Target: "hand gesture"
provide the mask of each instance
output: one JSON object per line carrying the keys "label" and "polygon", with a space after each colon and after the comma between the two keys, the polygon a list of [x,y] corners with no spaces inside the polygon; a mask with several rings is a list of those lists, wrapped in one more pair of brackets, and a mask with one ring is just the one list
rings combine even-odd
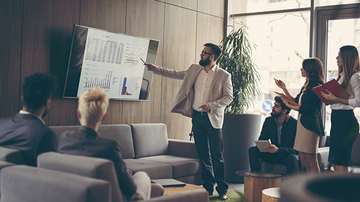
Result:
{"label": "hand gesture", "polygon": [[150,71],[154,71],[154,67],[155,67],[153,64],[147,63],[143,65],[146,65],[148,70]]}
{"label": "hand gesture", "polygon": [[263,148],[265,149],[271,153],[278,153],[279,149],[276,145],[272,144],[271,145],[267,145]]}
{"label": "hand gesture", "polygon": [[203,104],[205,105],[201,105],[200,108],[201,108],[205,111],[203,112],[206,112],[210,111],[210,107],[209,104]]}
{"label": "hand gesture", "polygon": [[325,89],[327,92],[328,93],[322,92],[321,91],[321,95],[326,99],[332,102],[334,102],[335,101],[337,97],[332,93],[328,90],[326,89]]}
{"label": "hand gesture", "polygon": [[286,89],[286,87],[285,83],[281,80],[279,78],[279,80],[275,78],[274,77],[275,82],[278,87],[282,89]]}

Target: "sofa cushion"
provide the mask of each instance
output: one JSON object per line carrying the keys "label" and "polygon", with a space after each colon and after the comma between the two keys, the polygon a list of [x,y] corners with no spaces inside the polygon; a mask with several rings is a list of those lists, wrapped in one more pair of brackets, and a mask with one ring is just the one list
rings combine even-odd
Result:
{"label": "sofa cushion", "polygon": [[120,151],[123,159],[131,158],[134,158],[135,156],[133,139],[132,135],[131,126],[127,124],[104,124],[99,126],[98,132],[100,135],[102,137],[114,140],[118,142],[120,146]]}
{"label": "sofa cushion", "polygon": [[201,172],[200,162],[199,159],[183,157],[176,156],[170,155],[159,155],[155,156],[147,157],[142,158],[147,161],[150,161],[160,163],[164,163],[169,164],[173,166],[173,174],[172,178],[177,178],[192,175],[194,175]]}
{"label": "sofa cushion", "polygon": [[131,124],[133,136],[135,152],[135,157],[138,158],[149,156],[159,155],[164,154],[169,154],[169,148],[166,125],[161,123],[146,123],[144,124]]}
{"label": "sofa cushion", "polygon": [[60,137],[63,132],[67,131],[74,130],[80,127],[79,125],[73,125],[71,126],[49,126],[49,128],[53,130],[57,137],[57,141],[59,142]]}
{"label": "sofa cushion", "polygon": [[151,161],[149,161],[144,158],[139,158],[141,159],[124,159],[124,161],[128,170],[132,170],[133,174],[139,171],[143,171],[147,173],[151,179],[172,178],[173,172],[173,166],[170,164]]}
{"label": "sofa cushion", "polygon": [[[106,138],[114,140],[118,142],[121,148],[122,159],[123,158],[133,158],[135,157],[134,148],[132,137],[131,128],[128,124],[105,124],[100,126],[98,130],[100,136]],[[81,126],[78,125],[76,126],[50,126],[50,128],[54,131],[57,136],[59,142],[59,140],[60,136],[63,132],[77,129]]]}
{"label": "sofa cushion", "polygon": [[106,181],[62,172],[21,165],[16,166],[7,167],[1,170],[1,193],[2,191],[1,201],[12,202],[65,202],[77,202],[81,201],[92,202],[110,202],[110,184]]}

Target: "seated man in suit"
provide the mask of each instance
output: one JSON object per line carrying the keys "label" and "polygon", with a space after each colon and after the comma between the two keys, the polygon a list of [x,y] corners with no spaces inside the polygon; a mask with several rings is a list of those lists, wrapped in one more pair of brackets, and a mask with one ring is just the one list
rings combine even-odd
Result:
{"label": "seated man in suit", "polygon": [[289,115],[290,109],[283,102],[279,96],[276,95],[274,105],[272,109],[271,116],[266,118],[262,128],[259,140],[270,140],[272,144],[264,148],[269,152],[260,152],[257,146],[251,146],[248,151],[251,170],[253,172],[260,172],[261,170],[260,160],[271,163],[284,164],[287,168],[287,174],[299,171],[299,161],[298,152],[295,150],[293,148],[296,132],[297,120]]}
{"label": "seated man in suit", "polygon": [[45,125],[45,122],[41,119],[46,116],[48,110],[51,102],[51,94],[55,86],[55,81],[53,77],[42,73],[36,73],[25,78],[23,85],[23,93],[21,97],[23,104],[22,110],[13,117],[11,117],[0,119],[0,146],[8,148],[15,149],[22,151],[26,165],[36,166],[37,156],[41,153],[51,151],[57,151],[57,141],[55,133]]}
{"label": "seated man in suit", "polygon": [[125,163],[122,158],[120,151],[120,146],[116,141],[100,137],[97,132],[99,127],[106,116],[109,103],[109,99],[106,93],[99,87],[88,89],[80,95],[77,112],[81,127],[73,131],[67,131],[61,134],[59,142],[59,153],[95,157],[108,159],[114,162],[115,169],[121,191],[127,200],[144,200],[150,198],[150,179],[145,172],[137,172],[134,176],[130,176],[127,172]]}

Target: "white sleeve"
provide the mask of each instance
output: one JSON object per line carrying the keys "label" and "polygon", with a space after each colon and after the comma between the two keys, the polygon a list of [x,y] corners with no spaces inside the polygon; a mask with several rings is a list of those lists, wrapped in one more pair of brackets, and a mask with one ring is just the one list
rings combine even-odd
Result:
{"label": "white sleeve", "polygon": [[352,89],[353,95],[354,93],[353,97],[348,100],[349,105],[353,107],[360,107],[360,75],[359,73],[355,73],[351,76],[350,81],[350,85]]}

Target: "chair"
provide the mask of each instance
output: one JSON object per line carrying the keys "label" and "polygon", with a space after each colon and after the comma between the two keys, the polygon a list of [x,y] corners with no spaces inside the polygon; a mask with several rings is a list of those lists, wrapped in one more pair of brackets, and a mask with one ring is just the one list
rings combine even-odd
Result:
{"label": "chair", "polygon": [[61,202],[110,202],[110,190],[111,188],[109,182],[102,180],[61,172],[22,165],[16,165],[2,169],[1,174],[1,191],[2,195],[1,200],[3,202]]}
{"label": "chair", "polygon": [[62,154],[54,152],[47,152],[39,155],[37,161],[38,167],[41,168],[59,171],[80,175],[93,178],[101,179],[105,180],[109,182],[112,188],[111,193],[113,202],[123,202],[125,201],[121,193],[113,163],[112,161],[105,159],[89,157],[72,155]]}
{"label": "chair", "polygon": [[[105,180],[109,182],[112,188],[112,202],[120,202],[125,201],[121,193],[118,183],[115,170],[112,162],[106,159],[97,158],[91,157],[79,156],[63,154],[52,152],[49,152],[38,155],[38,167],[48,169],[71,173]],[[179,194],[175,194],[170,196],[163,196],[163,189],[159,190],[160,185],[152,184],[151,191],[151,196],[154,197],[149,200],[145,200],[150,202],[161,201],[175,202],[180,201],[196,202],[199,201],[208,201],[208,193],[204,190],[197,190],[185,192]],[[154,194],[155,191],[158,194]],[[162,197],[155,197],[160,196]]]}

